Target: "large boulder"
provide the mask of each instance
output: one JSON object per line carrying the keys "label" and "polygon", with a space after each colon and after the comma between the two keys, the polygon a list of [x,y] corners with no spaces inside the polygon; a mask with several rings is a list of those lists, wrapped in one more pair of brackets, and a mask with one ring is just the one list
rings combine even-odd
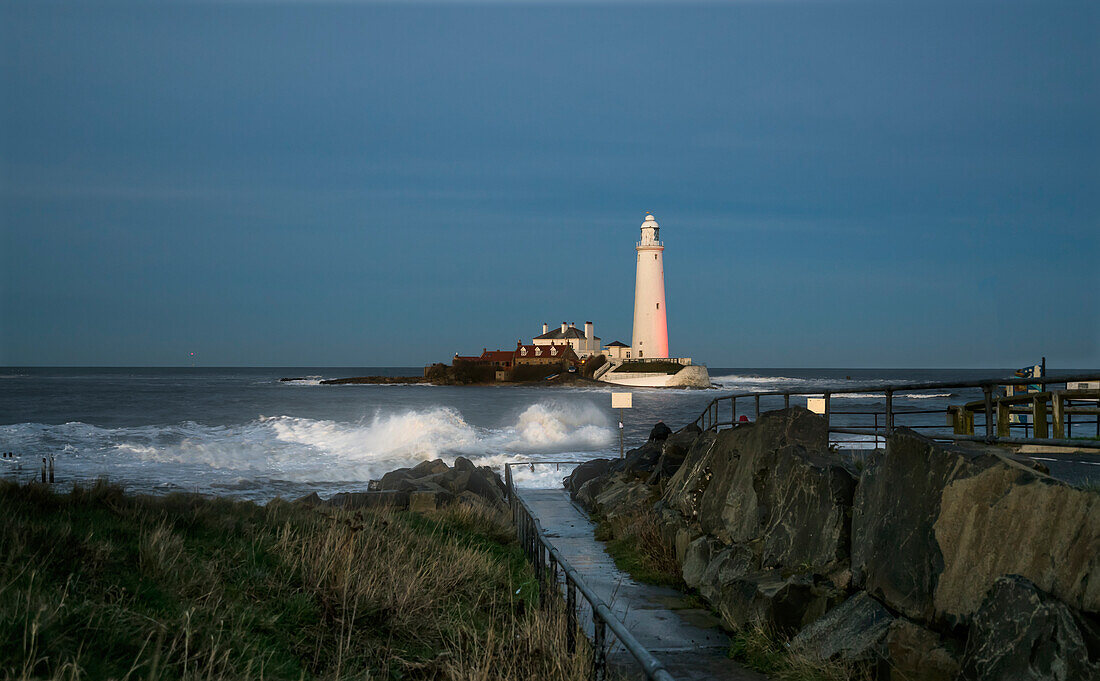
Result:
{"label": "large boulder", "polygon": [[862,475],[855,497],[852,521],[852,568],[854,584],[913,619],[932,624],[964,625],[996,579],[1006,574],[1022,574],[1076,608],[1100,612],[1100,494],[1061,483],[986,446],[949,446],[937,444],[912,432],[901,430],[890,437],[886,451],[874,455]]}
{"label": "large boulder", "polygon": [[1100,492],[1076,488],[1013,462],[1003,460],[972,476],[951,481],[942,492],[940,513],[932,528],[945,563],[933,596],[937,614],[951,622],[965,621],[979,606],[997,578],[1007,574],[1022,575],[1074,608],[1100,613]]}
{"label": "large boulder", "polygon": [[943,556],[935,537],[934,526],[940,512],[940,498],[945,487],[954,480],[975,474],[989,463],[973,453],[958,447],[937,445],[911,431],[899,430],[889,438],[886,450],[873,454],[862,473],[853,503],[851,560],[854,586],[863,588],[890,606],[915,619],[931,622],[934,614],[933,596],[943,567]]}
{"label": "large boulder", "polygon": [[[680,513],[687,522],[696,521],[699,511],[699,502],[712,477],[711,460],[719,435],[708,430],[697,437],[685,455],[684,460],[676,471],[666,483],[662,498],[666,505]],[[727,433],[734,431],[723,431],[723,437]]]}
{"label": "large boulder", "polygon": [[670,479],[677,471],[683,463],[692,446],[702,433],[696,426],[692,425],[670,436],[664,440],[660,456],[647,482],[651,485],[658,485]]}
{"label": "large boulder", "polygon": [[749,573],[716,588],[717,596],[707,599],[716,607],[726,626],[736,630],[760,626],[784,635],[791,635],[826,613],[829,609],[843,601],[844,594],[827,580],[807,573],[791,574],[774,569]]}
{"label": "large boulder", "polygon": [[803,628],[789,643],[793,652],[814,660],[838,660],[876,670],[876,678],[882,681],[956,681],[960,668],[957,653],[938,634],[894,614],[867,593],[860,590],[820,618]]}
{"label": "large boulder", "polygon": [[818,660],[838,659],[848,662],[874,662],[883,656],[884,642],[895,617],[880,603],[865,592],[858,592],[847,600],[801,630],[790,642],[791,649],[797,653]]}
{"label": "large boulder", "polygon": [[596,511],[608,519],[630,515],[650,508],[658,498],[655,490],[644,482],[627,473],[618,473],[612,475],[602,487],[594,500],[594,507]]}
{"label": "large boulder", "polygon": [[600,458],[587,461],[575,467],[571,473],[563,481],[564,485],[574,498],[576,494],[584,484],[591,480],[602,476],[608,473],[610,468],[614,462],[613,460]]}
{"label": "large boulder", "polygon": [[820,572],[830,571],[847,562],[850,539],[849,519],[856,482],[853,474],[839,455],[827,450],[824,419],[802,408],[797,407],[764,414],[755,424],[734,429],[719,436],[710,456],[710,465],[713,475],[699,502],[699,522],[703,530],[727,543],[761,542],[762,567],[792,567]]}
{"label": "large boulder", "polygon": [[1074,612],[1064,604],[1023,577],[1012,575],[997,579],[973,616],[964,659],[964,670],[967,677],[980,681],[1078,681],[1088,679],[1100,679],[1100,638],[1095,625]]}
{"label": "large boulder", "polygon": [[649,478],[656,468],[661,457],[664,441],[650,441],[637,448],[626,452],[621,471],[641,480],[645,480]]}

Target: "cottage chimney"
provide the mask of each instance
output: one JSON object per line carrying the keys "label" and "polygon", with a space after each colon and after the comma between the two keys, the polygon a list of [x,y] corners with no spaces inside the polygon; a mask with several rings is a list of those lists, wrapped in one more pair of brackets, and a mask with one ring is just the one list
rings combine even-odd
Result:
{"label": "cottage chimney", "polygon": [[587,321],[584,326],[585,330],[585,338],[591,342],[594,338],[594,326],[591,321]]}
{"label": "cottage chimney", "polygon": [[547,323],[543,323],[542,328],[542,334],[544,334],[548,333],[548,325]]}
{"label": "cottage chimney", "polygon": [[563,321],[561,324],[561,332],[564,333],[568,330],[568,326],[566,322]]}

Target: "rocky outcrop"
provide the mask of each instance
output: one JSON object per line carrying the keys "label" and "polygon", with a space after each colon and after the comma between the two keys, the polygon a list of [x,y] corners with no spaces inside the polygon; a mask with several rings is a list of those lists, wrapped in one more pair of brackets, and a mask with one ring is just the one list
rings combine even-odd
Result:
{"label": "rocky outcrop", "polygon": [[765,413],[756,421],[717,433],[685,431],[632,450],[625,460],[596,463],[575,473],[569,488],[579,502],[606,516],[652,508],[664,542],[675,548],[685,583],[697,591],[732,629],[758,625],[792,635],[791,647],[809,658],[834,659],[865,667],[878,679],[917,681],[1100,678],[1100,494],[1051,479],[1037,463],[986,445],[942,446],[903,428],[890,436],[885,450],[871,455],[859,475],[849,461],[827,447],[825,421],[802,408]]}
{"label": "rocky outcrop", "polygon": [[984,681],[1065,681],[1089,679],[1100,679],[1100,631],[1096,624],[1017,574],[998,578],[973,616],[964,661],[966,676]]}
{"label": "rocky outcrop", "polygon": [[422,462],[411,468],[402,468],[386,473],[380,481],[372,481],[367,491],[339,493],[324,501],[315,492],[299,499],[293,503],[311,507],[332,507],[346,509],[381,509],[408,510],[422,512],[431,511],[453,503],[480,504],[502,509],[506,507],[505,487],[499,476],[489,467],[477,467],[467,459],[458,457],[453,467],[438,459]]}

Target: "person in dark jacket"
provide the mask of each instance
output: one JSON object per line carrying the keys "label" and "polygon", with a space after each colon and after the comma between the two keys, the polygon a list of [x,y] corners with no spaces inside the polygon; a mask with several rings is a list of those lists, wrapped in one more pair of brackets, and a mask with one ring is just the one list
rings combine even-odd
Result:
{"label": "person in dark jacket", "polygon": [[662,421],[659,421],[653,428],[648,439],[651,441],[664,441],[672,434],[672,430]]}

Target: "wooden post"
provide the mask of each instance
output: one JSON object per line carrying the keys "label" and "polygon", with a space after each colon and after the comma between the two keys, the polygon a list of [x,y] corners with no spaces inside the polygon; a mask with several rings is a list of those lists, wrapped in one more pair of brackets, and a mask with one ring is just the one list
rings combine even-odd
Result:
{"label": "wooden post", "polygon": [[1054,437],[1058,440],[1063,440],[1066,436],[1066,398],[1062,395],[1062,391],[1055,391],[1051,393],[1051,410],[1055,412],[1051,416],[1054,423]]}
{"label": "wooden post", "polygon": [[1004,400],[998,400],[996,407],[997,412],[996,425],[997,437],[1010,437],[1010,405]]}
{"label": "wooden post", "polygon": [[1044,439],[1049,437],[1047,416],[1048,412],[1047,407],[1047,399],[1045,395],[1033,397],[1033,409],[1034,437]]}
{"label": "wooden post", "polygon": [[984,426],[985,432],[985,438],[987,442],[992,442],[993,438],[993,418],[992,395],[992,388],[988,385],[983,386],[985,409],[985,422]]}
{"label": "wooden post", "polygon": [[962,409],[963,427],[963,434],[974,435],[975,423],[975,413],[964,406]]}

